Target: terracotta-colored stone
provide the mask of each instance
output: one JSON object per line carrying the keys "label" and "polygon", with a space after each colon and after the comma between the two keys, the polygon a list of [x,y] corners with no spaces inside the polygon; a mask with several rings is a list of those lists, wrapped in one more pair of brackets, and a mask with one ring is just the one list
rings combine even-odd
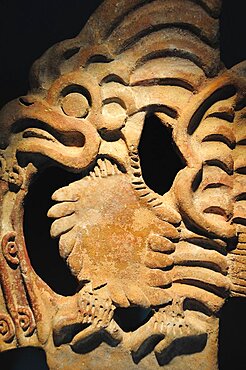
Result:
{"label": "terracotta-colored stone", "polygon": [[[105,0],[76,38],[62,42],[48,50],[33,66],[30,93],[5,105],[0,114],[0,197],[1,201],[0,306],[0,350],[5,351],[19,347],[35,346],[45,349],[50,369],[158,369],[217,369],[218,313],[229,296],[246,297],[246,272],[245,142],[246,138],[244,97],[246,89],[245,62],[227,71],[219,59],[218,32],[219,0],[190,1],[186,0],[147,1],[137,0]],[[36,180],[41,172],[51,164],[79,174],[79,179],[57,190],[52,197],[55,203],[46,216],[53,219],[50,235],[59,240],[59,252],[78,282],[78,293],[65,297],[54,292],[33,269],[28,256],[23,229],[23,203],[32,180]],[[179,171],[169,191],[162,196],[149,189],[143,178],[138,148],[145,119],[149,113],[155,114],[165,126],[173,130],[173,139],[185,162],[185,168]],[[140,327],[128,333],[116,320],[117,311],[136,307],[148,314]]]}

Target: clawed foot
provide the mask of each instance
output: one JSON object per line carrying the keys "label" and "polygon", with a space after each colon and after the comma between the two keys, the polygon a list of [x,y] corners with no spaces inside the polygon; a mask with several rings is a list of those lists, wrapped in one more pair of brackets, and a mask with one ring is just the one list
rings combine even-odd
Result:
{"label": "clawed foot", "polygon": [[156,312],[146,325],[138,330],[129,342],[131,347],[132,356],[135,363],[139,363],[142,359],[151,352],[154,351],[158,362],[161,365],[167,364],[176,356],[180,354],[196,353],[200,351],[205,347],[207,340],[206,325],[206,321],[200,312],[188,311],[183,311],[182,301],[177,301],[173,302],[173,304],[161,309]]}
{"label": "clawed foot", "polygon": [[97,347],[100,343],[104,341],[113,346],[117,345],[121,340],[121,333],[117,325],[113,319],[113,315],[115,307],[113,306],[111,301],[109,298],[103,299],[94,293],[90,292],[88,293],[84,293],[79,303],[80,305],[80,311],[82,315],[82,324],[84,325],[84,329],[77,334],[70,343],[71,347],[74,351],[82,353],[87,352]]}
{"label": "clawed foot", "polygon": [[60,309],[60,314],[54,322],[53,331],[54,344],[58,346],[62,344],[69,343],[73,351],[79,353],[86,353],[98,347],[102,342],[106,342],[111,346],[116,346],[123,340],[124,346],[130,350],[132,354],[133,362],[138,363],[151,352],[154,352],[158,362],[161,366],[170,362],[174,357],[184,354],[190,354],[202,351],[207,342],[207,327],[209,319],[204,314],[195,311],[183,310],[183,300],[178,298],[169,305],[154,312],[154,315],[150,318],[148,322],[134,332],[124,333],[113,318],[115,307],[109,298],[102,298],[94,292],[83,291],[76,296],[76,307],[73,301],[73,307],[67,302]]}
{"label": "clawed foot", "polygon": [[55,345],[58,346],[65,343],[69,343],[72,349],[77,352],[86,352],[90,351],[92,346],[97,347],[103,340],[113,346],[117,345],[121,340],[121,331],[113,319],[114,307],[110,299],[103,299],[93,292],[84,292],[77,295],[76,308],[73,301],[73,308],[68,302],[60,309],[59,314],[54,322],[53,331],[53,336]]}

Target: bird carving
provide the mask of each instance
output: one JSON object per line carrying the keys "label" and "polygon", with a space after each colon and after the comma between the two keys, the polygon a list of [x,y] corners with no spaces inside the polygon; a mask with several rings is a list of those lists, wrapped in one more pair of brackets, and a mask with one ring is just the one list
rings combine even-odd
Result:
{"label": "bird carving", "polygon": [[[99,159],[92,171],[84,178],[56,191],[52,198],[59,202],[50,209],[48,215],[57,219],[52,224],[51,233],[52,237],[60,237],[60,253],[66,260],[71,270],[80,282],[91,283],[94,290],[106,286],[108,295],[115,304],[126,307],[131,303],[146,306],[166,303],[170,301],[170,296],[165,290],[158,288],[170,285],[171,279],[167,272],[162,270],[172,266],[173,260],[169,253],[173,252],[173,245],[169,239],[179,236],[174,226],[160,219],[137,197],[131,184],[131,176],[121,172],[118,167],[107,159]],[[157,243],[151,243],[151,239],[156,239]]]}
{"label": "bird carving", "polygon": [[[107,330],[108,325],[110,334],[116,333],[119,341],[123,339],[139,362],[139,348],[152,335],[159,338],[156,349],[157,357],[176,339],[196,335],[204,342],[205,322],[218,313],[228,295],[246,294],[237,266],[244,262],[238,252],[237,235],[245,224],[245,211],[240,203],[244,192],[238,184],[244,175],[245,162],[236,143],[246,139],[239,123],[245,115],[238,92],[242,88],[243,64],[228,72],[220,62],[218,48],[218,0],[105,0],[76,38],[60,43],[50,49],[35,63],[31,71],[31,93],[10,103],[2,110],[0,119],[2,123],[1,149],[5,151],[14,135],[14,149],[23,167],[31,163],[39,170],[54,165],[79,174],[80,179],[54,192],[52,199],[56,202],[47,213],[52,218],[51,237],[58,238],[60,254],[77,280],[80,292],[78,296],[81,305],[87,302],[95,315],[75,316],[70,325],[84,320],[90,323],[105,301],[112,308],[108,309],[108,322],[101,325],[97,316],[97,324],[78,335],[71,345],[74,347],[94,331]],[[172,131],[172,137],[186,166],[178,173],[170,190],[161,196],[147,186],[143,177],[138,147],[147,114],[155,114]],[[153,317],[141,329],[141,344],[136,337],[121,332],[111,316],[116,307],[143,307],[153,309]],[[55,338],[60,336],[65,324],[63,319],[58,318],[55,325]],[[93,294],[98,306],[90,304]]]}

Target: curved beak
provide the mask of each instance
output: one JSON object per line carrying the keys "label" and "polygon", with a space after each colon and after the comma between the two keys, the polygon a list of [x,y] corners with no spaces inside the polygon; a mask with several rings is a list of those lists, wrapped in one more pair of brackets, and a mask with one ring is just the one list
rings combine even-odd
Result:
{"label": "curved beak", "polygon": [[95,127],[90,123],[88,119],[79,119],[71,117],[65,115],[59,107],[48,105],[45,100],[34,96],[26,96],[12,101],[3,108],[0,113],[0,149],[5,149],[9,144],[10,138],[16,135],[16,142],[17,152],[26,153],[36,153],[51,159],[73,170],[78,171],[87,167],[97,156],[100,144],[100,138]]}

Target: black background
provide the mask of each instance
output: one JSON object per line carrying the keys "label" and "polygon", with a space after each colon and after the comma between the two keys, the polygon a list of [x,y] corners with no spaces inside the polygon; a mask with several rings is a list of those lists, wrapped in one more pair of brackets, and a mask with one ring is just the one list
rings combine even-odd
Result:
{"label": "black background", "polygon": [[[27,92],[28,88],[28,73],[33,62],[48,48],[58,41],[73,37],[79,32],[89,16],[101,2],[97,0],[23,0],[0,0],[0,107],[12,99]],[[246,302],[242,299],[230,299],[225,305],[221,314],[219,354],[220,370],[231,369],[235,370],[246,369],[245,349],[246,345]],[[223,0],[221,23],[221,59],[228,68],[246,59],[246,49],[245,44],[246,28],[245,24],[246,8],[245,0]],[[0,370],[46,370],[44,356],[41,351],[34,351],[30,348],[7,353],[0,354]]]}

